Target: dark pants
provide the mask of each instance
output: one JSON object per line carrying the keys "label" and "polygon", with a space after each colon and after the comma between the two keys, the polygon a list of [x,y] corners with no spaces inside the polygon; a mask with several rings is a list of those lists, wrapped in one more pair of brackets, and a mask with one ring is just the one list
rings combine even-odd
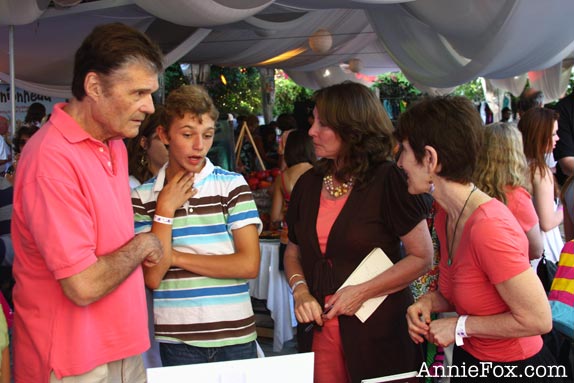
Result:
{"label": "dark pants", "polygon": [[256,343],[253,341],[248,343],[237,345],[220,347],[208,348],[192,346],[182,343],[160,343],[160,353],[163,366],[173,366],[214,362],[228,361],[244,359],[256,358],[257,354]]}

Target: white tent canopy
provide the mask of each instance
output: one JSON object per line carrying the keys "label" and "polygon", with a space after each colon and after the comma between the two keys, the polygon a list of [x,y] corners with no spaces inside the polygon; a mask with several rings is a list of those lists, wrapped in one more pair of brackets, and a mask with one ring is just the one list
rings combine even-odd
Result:
{"label": "white tent canopy", "polygon": [[[537,1],[527,0],[267,0],[106,0],[86,1],[71,7],[52,6],[48,0],[0,0],[0,79],[9,80],[8,25],[15,25],[15,85],[42,94],[63,97],[69,96],[74,53],[85,36],[98,24],[117,22],[128,24],[146,33],[162,47],[168,65],[179,60],[195,64],[214,64],[224,66],[258,66],[282,68],[300,84],[313,88],[360,77],[345,68],[350,59],[361,59],[363,77],[400,69],[416,86],[437,94],[480,76],[491,80],[494,85],[514,93],[520,91],[526,77],[550,99],[559,98],[565,90],[574,50],[574,24],[570,19],[574,11],[574,2],[570,0]],[[308,37],[320,28],[330,32],[333,42],[327,53],[317,53],[309,48]],[[271,63],[264,62],[294,49],[299,53],[293,57]],[[65,4],[65,0],[54,0],[55,4]]]}

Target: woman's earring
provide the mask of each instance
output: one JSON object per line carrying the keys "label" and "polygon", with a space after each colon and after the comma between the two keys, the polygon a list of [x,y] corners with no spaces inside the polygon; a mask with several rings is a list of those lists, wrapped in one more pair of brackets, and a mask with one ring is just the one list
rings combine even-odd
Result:
{"label": "woman's earring", "polygon": [[435,186],[433,182],[432,183],[432,179],[430,182],[429,189],[428,193],[432,195],[433,194],[435,190]]}
{"label": "woman's earring", "polygon": [[142,154],[141,158],[140,159],[140,164],[142,167],[146,167],[147,165],[147,158],[145,154]]}

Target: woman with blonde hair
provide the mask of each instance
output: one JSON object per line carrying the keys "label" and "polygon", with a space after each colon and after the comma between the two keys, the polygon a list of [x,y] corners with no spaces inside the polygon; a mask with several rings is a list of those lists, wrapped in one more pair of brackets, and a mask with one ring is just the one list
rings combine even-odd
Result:
{"label": "woman with blonde hair", "polygon": [[546,161],[546,155],[552,152],[559,138],[557,134],[558,124],[558,115],[555,111],[545,108],[533,108],[523,114],[518,124],[518,128],[522,134],[525,155],[528,161],[528,180],[532,187],[532,198],[539,220],[540,226],[543,232],[544,248],[545,257],[554,262],[558,262],[562,248],[564,244],[558,227],[563,222],[563,214],[562,205],[558,206],[556,202],[556,192],[554,176]]}
{"label": "woman with blonde hair", "polygon": [[531,260],[539,258],[543,251],[543,243],[538,218],[530,195],[526,188],[527,184],[526,176],[528,168],[527,161],[524,153],[521,133],[515,126],[504,122],[499,122],[484,126],[482,133],[482,146],[477,160],[477,164],[474,175],[476,186],[490,196],[497,199],[506,205],[515,217],[528,238],[529,246],[529,256]]}

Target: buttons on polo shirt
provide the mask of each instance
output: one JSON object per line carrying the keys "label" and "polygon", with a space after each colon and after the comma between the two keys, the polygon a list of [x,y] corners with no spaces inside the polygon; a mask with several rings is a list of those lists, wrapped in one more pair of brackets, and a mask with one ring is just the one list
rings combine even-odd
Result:
{"label": "buttons on polo shirt", "polygon": [[107,163],[109,167],[112,167],[112,164],[109,160]]}
{"label": "buttons on polo shirt", "polygon": [[102,152],[104,152],[104,148],[103,147],[99,147],[99,151]]}

